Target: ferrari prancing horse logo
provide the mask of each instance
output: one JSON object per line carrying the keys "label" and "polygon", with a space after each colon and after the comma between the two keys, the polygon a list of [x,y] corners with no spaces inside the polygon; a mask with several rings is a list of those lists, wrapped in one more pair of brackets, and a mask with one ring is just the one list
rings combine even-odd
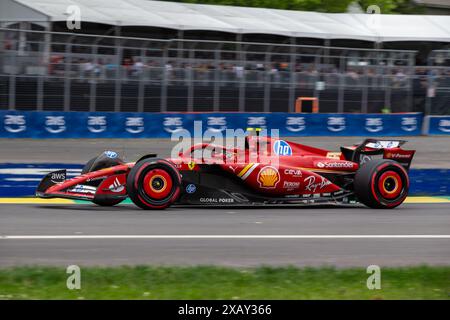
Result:
{"label": "ferrari prancing horse logo", "polygon": [[193,170],[195,166],[195,162],[194,161],[190,161],[188,164],[188,166],[190,170]]}

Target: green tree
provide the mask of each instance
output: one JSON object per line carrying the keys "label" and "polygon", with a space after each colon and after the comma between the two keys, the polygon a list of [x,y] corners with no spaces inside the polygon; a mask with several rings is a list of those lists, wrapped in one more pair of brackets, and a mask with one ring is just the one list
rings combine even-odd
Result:
{"label": "green tree", "polygon": [[423,13],[423,8],[417,5],[411,0],[166,0],[168,1],[192,3],[239,6],[252,7],[268,8],[292,10],[298,10],[324,12],[335,13],[339,13],[346,12],[347,8],[352,2],[356,2],[361,6],[364,11],[371,5],[375,5],[379,6],[382,14],[399,13]]}

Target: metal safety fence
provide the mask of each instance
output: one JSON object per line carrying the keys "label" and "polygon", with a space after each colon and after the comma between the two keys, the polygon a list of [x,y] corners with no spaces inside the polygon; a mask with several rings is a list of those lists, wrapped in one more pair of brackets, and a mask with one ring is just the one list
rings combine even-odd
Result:
{"label": "metal safety fence", "polygon": [[[415,66],[416,51],[348,48],[298,45],[294,43],[278,44],[247,42],[206,41],[196,40],[132,38],[0,28],[0,109],[19,110],[163,112],[227,112],[231,111],[248,112],[294,112],[297,97],[314,97],[319,100],[321,112],[400,112],[425,111],[425,92],[430,92],[429,72],[420,75],[420,68]],[[434,113],[433,103],[428,104],[428,113]]]}
{"label": "metal safety fence", "polygon": [[426,114],[439,114],[450,115],[450,50],[436,50],[431,52],[428,58],[428,64],[426,78],[427,95],[426,106]]}

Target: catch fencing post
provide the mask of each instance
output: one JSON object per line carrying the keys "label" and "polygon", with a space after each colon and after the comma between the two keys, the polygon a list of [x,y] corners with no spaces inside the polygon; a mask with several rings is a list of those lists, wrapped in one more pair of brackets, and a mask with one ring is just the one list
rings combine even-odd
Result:
{"label": "catch fencing post", "polygon": [[264,77],[265,82],[264,85],[264,112],[269,112],[270,110],[270,100],[271,80],[271,73],[270,75],[271,69],[270,63],[271,61],[271,54],[272,46],[268,46],[265,56]]}
{"label": "catch fencing post", "polygon": [[221,70],[219,70],[220,66],[220,62],[222,43],[218,43],[216,48],[215,51],[215,68],[214,79],[215,79],[214,83],[213,104],[213,110],[216,112],[220,111],[220,74]]}
{"label": "catch fencing post", "polygon": [[[141,67],[141,69],[137,70],[138,74],[138,102],[137,111],[139,112],[143,112],[144,110],[144,103],[145,85],[144,80],[145,82],[144,71],[145,73],[144,67]],[[145,49],[141,48],[140,53],[140,61],[144,66],[144,50]],[[143,47],[144,45],[147,42],[143,42]]]}
{"label": "catch fencing post", "polygon": [[121,81],[123,80],[122,73],[122,47],[121,38],[119,38],[120,34],[120,28],[119,26],[115,26],[115,33],[116,39],[115,37],[116,55],[116,62],[117,66],[116,70],[115,89],[114,105],[114,109],[115,113],[120,111],[121,99]]}
{"label": "catch fencing post", "polygon": [[344,66],[346,61],[346,59],[344,55],[342,55],[339,60],[340,60],[339,70],[338,77],[338,113],[343,113],[344,111],[344,103],[345,83],[345,76],[344,74],[345,70]]}
{"label": "catch fencing post", "polygon": [[[97,84],[98,78],[96,78],[90,81],[90,88],[89,107],[89,111],[91,112],[95,111],[96,107],[96,94]],[[98,48],[97,44],[95,44],[93,49],[94,55],[94,64],[93,73],[96,77],[97,75],[95,71],[97,67],[98,68],[99,68],[98,63]]]}
{"label": "catch fencing post", "polygon": [[66,42],[65,52],[65,56],[64,63],[65,61],[64,70],[64,111],[70,111],[71,89],[71,79],[70,72],[71,74],[72,55],[71,57],[72,49],[72,42],[75,37],[75,35],[68,37],[68,42]]}
{"label": "catch fencing post", "polygon": [[191,112],[193,111],[194,91],[194,68],[193,63],[194,65],[195,48],[195,44],[194,47],[189,49],[189,59],[188,80],[188,107],[187,111]]}
{"label": "catch fencing post", "polygon": [[242,68],[242,74],[241,72],[239,77],[237,72],[236,71],[236,76],[238,76],[239,84],[239,112],[244,112],[245,110],[245,79],[246,75],[245,70],[245,55],[242,49],[242,34],[238,33],[236,37],[237,37],[238,47],[238,58],[239,56],[238,63],[240,68]]}
{"label": "catch fencing post", "polygon": [[294,106],[295,96],[295,87],[296,81],[295,77],[296,59],[296,39],[295,37],[291,37],[291,42],[290,63],[290,76],[289,95],[288,112],[292,112],[293,104]]}

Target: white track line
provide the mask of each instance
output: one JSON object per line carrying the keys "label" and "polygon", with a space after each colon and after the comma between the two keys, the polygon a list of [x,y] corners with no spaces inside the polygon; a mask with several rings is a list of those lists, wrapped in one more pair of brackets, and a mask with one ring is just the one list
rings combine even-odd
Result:
{"label": "white track line", "polygon": [[0,235],[0,240],[40,240],[89,239],[450,239],[450,235]]}

